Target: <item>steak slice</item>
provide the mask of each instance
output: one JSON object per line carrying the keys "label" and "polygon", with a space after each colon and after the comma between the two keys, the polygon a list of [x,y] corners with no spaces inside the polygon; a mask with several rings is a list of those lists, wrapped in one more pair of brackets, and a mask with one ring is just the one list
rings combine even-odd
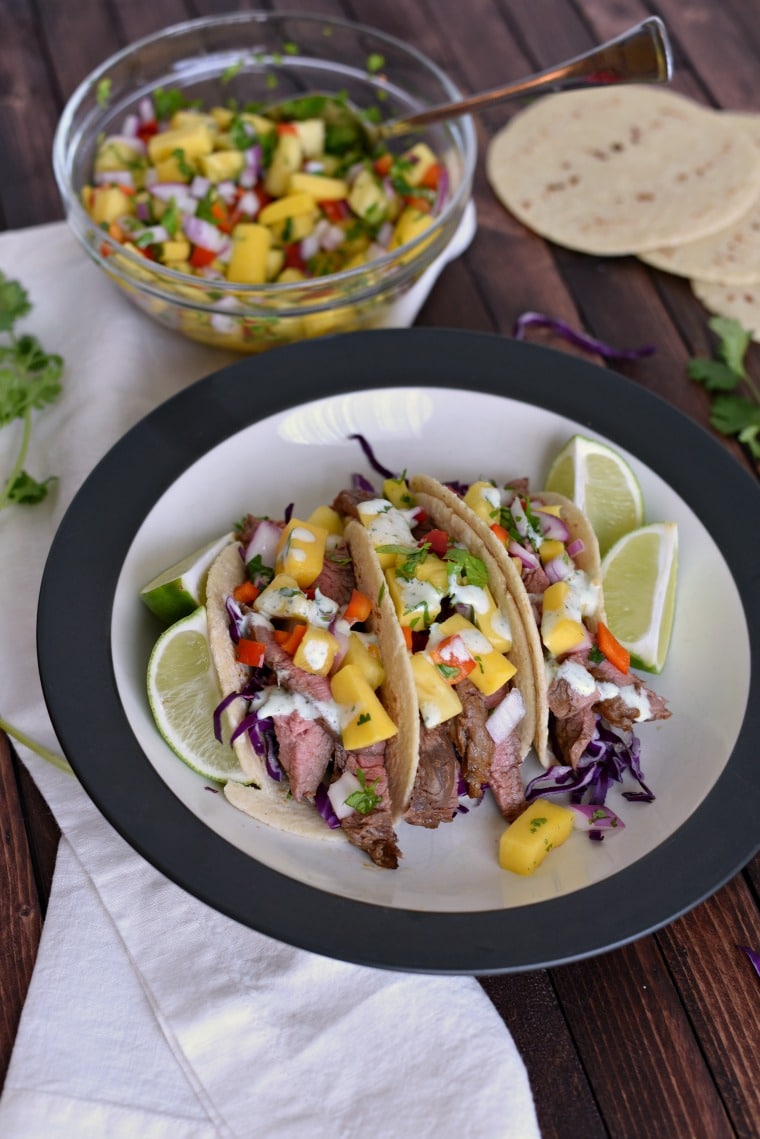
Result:
{"label": "steak slice", "polygon": [[[630,732],[635,724],[643,722],[639,718],[638,697],[645,696],[650,709],[646,722],[670,718],[671,713],[663,697],[649,689],[638,677],[631,673],[623,673],[608,660],[597,663],[589,663],[588,668],[595,680],[601,683],[607,682],[616,685],[620,690],[619,694],[609,699],[599,701],[596,705],[596,710],[611,726]],[[636,703],[630,705],[626,700],[626,690],[633,688],[637,699]]]}
{"label": "steak slice", "polygon": [[469,797],[477,799],[482,796],[484,785],[489,783],[491,765],[495,744],[486,727],[488,708],[485,697],[468,679],[464,679],[457,686],[456,690],[462,704],[462,712],[448,721],[446,725],[450,737],[460,757],[462,773],[467,783]]}
{"label": "steak slice", "polygon": [[410,801],[404,816],[405,820],[411,824],[434,828],[442,822],[452,821],[458,805],[459,768],[454,747],[444,722],[432,729],[421,725],[419,752],[419,763]]}
{"label": "steak slice", "polygon": [[401,856],[391,814],[386,769],[384,764],[385,742],[363,749],[349,752],[339,744],[335,751],[335,771],[349,770],[353,775],[361,767],[367,787],[373,787],[376,794],[380,796],[381,802],[367,814],[357,811],[341,820],[341,826],[350,842],[367,853],[374,863],[383,868],[396,869]]}
{"label": "steak slice", "polygon": [[332,503],[332,508],[343,517],[348,516],[359,520],[359,513],[356,505],[361,502],[370,501],[378,497],[376,493],[352,487],[341,490]]}
{"label": "steak slice", "polygon": [[322,594],[334,601],[340,606],[346,605],[350,601],[353,590],[357,587],[351,558],[346,545],[342,543],[326,551],[322,569],[312,584],[313,589],[319,589]]}
{"label": "steak slice", "polygon": [[587,705],[563,718],[555,719],[553,735],[555,744],[565,764],[575,768],[595,733],[597,718],[597,714],[592,705]]}
{"label": "steak slice", "polygon": [[520,771],[521,762],[519,733],[515,730],[493,747],[489,779],[489,786],[504,817],[511,822],[520,814],[525,805],[523,781]]}
{"label": "steak slice", "polygon": [[291,793],[296,800],[312,799],[327,770],[335,749],[335,741],[318,720],[305,718],[295,709],[287,715],[273,717],[274,730],[278,745],[278,760],[288,776]]}

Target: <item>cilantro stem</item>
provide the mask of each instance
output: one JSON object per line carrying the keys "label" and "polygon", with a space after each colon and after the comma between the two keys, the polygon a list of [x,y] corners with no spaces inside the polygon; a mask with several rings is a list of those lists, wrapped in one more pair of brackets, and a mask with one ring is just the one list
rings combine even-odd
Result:
{"label": "cilantro stem", "polygon": [[73,770],[65,759],[32,739],[25,733],[11,724],[0,715],[0,729],[23,746],[27,748],[63,772],[73,776]]}
{"label": "cilantro stem", "polygon": [[21,443],[15,464],[3,487],[0,497],[0,511],[12,504],[11,493],[12,488],[23,467],[29,445],[31,432],[31,408],[27,407],[23,415],[24,424]]}

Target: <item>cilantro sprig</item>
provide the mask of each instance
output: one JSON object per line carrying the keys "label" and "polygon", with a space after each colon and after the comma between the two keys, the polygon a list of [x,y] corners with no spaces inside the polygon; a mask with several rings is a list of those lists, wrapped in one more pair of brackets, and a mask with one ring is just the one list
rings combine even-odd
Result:
{"label": "cilantro sprig", "polygon": [[721,434],[737,437],[749,450],[755,460],[760,460],[760,393],[746,371],[744,361],[752,336],[736,320],[718,316],[710,319],[708,326],[719,338],[715,358],[697,357],[690,359],[687,365],[688,375],[697,382],[701,383],[712,396],[710,415],[710,423]]}
{"label": "cilantro sprig", "polygon": [[53,477],[39,483],[23,469],[30,441],[33,411],[42,408],[53,401],[61,391],[62,358],[58,355],[46,353],[36,337],[28,333],[18,335],[15,329],[16,323],[31,311],[32,306],[27,292],[18,281],[9,279],[0,271],[0,333],[5,335],[8,343],[0,344],[0,429],[18,418],[23,422],[22,436],[15,463],[0,490],[0,511],[13,504],[33,504],[44,500]]}
{"label": "cilantro sprig", "polygon": [[382,802],[381,797],[376,791],[379,781],[379,777],[368,787],[365,771],[358,765],[356,771],[356,776],[362,789],[355,791],[346,798],[345,803],[361,814],[366,816]]}

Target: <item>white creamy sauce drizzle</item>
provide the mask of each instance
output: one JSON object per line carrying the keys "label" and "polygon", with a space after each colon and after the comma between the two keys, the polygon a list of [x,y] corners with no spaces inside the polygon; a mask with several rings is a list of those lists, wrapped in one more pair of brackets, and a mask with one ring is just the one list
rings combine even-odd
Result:
{"label": "white creamy sauce drizzle", "polygon": [[600,588],[598,584],[592,583],[588,575],[583,571],[576,569],[564,580],[570,589],[564,606],[566,614],[576,620],[581,621],[583,617],[592,616],[597,612],[600,596]]}
{"label": "white creamy sauce drizzle", "polygon": [[299,617],[316,627],[327,628],[338,611],[338,604],[316,589],[314,600],[307,598],[301,590],[280,589],[272,591],[264,591],[256,600],[254,604],[257,611],[271,617]]}
{"label": "white creamy sauce drizzle", "polygon": [[484,589],[480,587],[458,583],[457,574],[448,574],[448,594],[454,604],[460,603],[471,606],[476,613],[483,614],[489,610],[489,602]]}
{"label": "white creamy sauce drizzle", "polygon": [[294,692],[281,687],[272,686],[255,695],[251,706],[266,716],[277,717],[286,717],[296,711],[303,719],[310,720],[323,719],[337,734],[340,730],[341,707],[334,701],[315,701],[303,694]]}
{"label": "white creamy sauce drizzle", "polygon": [[635,709],[637,714],[634,718],[638,723],[651,719],[651,705],[646,692],[643,687],[637,684],[618,686],[611,682],[597,681],[580,662],[568,659],[559,664],[549,661],[545,662],[547,685],[551,684],[554,679],[563,680],[578,694],[585,697],[590,695],[596,688],[599,702],[612,700],[619,696],[628,708]]}
{"label": "white creamy sauce drizzle", "polygon": [[388,500],[380,498],[358,503],[357,509],[364,524],[368,530],[371,541],[375,547],[383,545],[401,545],[415,548],[416,544],[410,525],[410,516],[413,520],[415,511],[404,512],[393,506]]}
{"label": "white creamy sauce drizzle", "polygon": [[305,638],[302,642],[304,657],[310,668],[313,672],[318,673],[326,665],[330,649],[329,641],[321,639],[309,639]]}
{"label": "white creamy sauce drizzle", "polygon": [[415,578],[410,581],[402,583],[401,590],[405,611],[410,612],[418,609],[423,610],[426,606],[429,612],[432,609],[439,610],[442,593],[430,582]]}

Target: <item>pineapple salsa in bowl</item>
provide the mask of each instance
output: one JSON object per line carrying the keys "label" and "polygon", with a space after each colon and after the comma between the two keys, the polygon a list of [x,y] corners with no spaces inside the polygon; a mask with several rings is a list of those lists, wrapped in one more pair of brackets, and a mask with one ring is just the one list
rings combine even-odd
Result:
{"label": "pineapple salsa in bowl", "polygon": [[54,144],[54,167],[70,225],[91,258],[140,308],[165,325],[201,342],[246,353],[295,340],[386,323],[401,298],[452,242],[469,199],[475,156],[474,131],[466,119],[427,130],[393,145],[373,144],[361,124],[406,114],[459,95],[453,84],[431,61],[393,38],[349,22],[303,15],[247,12],[184,23],[141,41],[108,60],[79,86],[63,113]]}

